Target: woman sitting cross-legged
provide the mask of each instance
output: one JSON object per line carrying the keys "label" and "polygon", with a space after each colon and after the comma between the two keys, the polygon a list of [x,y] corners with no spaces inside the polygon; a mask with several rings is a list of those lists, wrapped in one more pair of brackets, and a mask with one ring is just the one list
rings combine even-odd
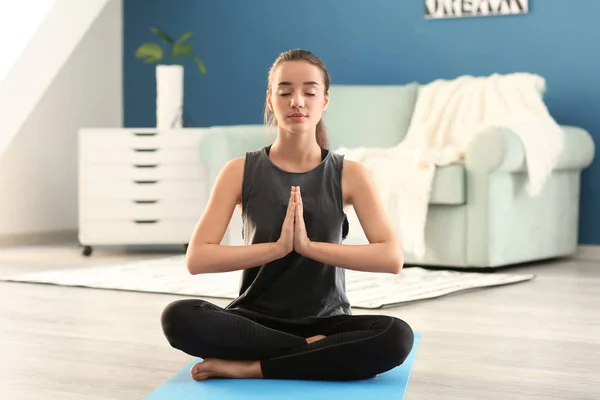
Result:
{"label": "woman sitting cross-legged", "polygon": [[[403,363],[412,349],[414,337],[409,324],[397,318],[381,315],[353,315],[345,290],[345,269],[370,272],[398,274],[403,267],[403,256],[398,237],[393,233],[368,172],[363,166],[329,150],[325,130],[321,117],[329,102],[329,74],[320,59],[308,51],[293,50],[280,54],[269,71],[265,116],[266,124],[277,126],[277,136],[273,144],[229,161],[217,178],[206,208],[192,235],[186,256],[187,267],[192,275],[243,270],[239,297],[223,308],[199,299],[179,300],[168,305],[162,315],[162,327],[168,342],[175,348],[204,360],[191,367],[192,378],[202,380],[214,377],[321,380],[352,380],[372,378]],[[234,210],[239,205],[242,209],[244,246],[226,246],[220,244]],[[341,245],[349,229],[344,207],[352,205],[370,244]]]}

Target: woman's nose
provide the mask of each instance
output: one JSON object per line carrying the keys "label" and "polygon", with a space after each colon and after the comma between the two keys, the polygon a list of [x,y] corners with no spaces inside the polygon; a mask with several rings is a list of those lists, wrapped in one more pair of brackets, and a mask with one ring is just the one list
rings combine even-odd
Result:
{"label": "woman's nose", "polygon": [[304,101],[301,95],[294,95],[292,98],[291,102],[291,106],[294,107],[303,107],[304,105]]}

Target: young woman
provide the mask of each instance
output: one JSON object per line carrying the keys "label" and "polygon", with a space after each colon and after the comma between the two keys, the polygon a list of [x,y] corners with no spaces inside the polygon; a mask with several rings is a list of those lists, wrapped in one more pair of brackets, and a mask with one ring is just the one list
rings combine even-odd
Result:
{"label": "young woman", "polygon": [[[413,346],[413,332],[407,323],[394,317],[379,315],[353,315],[345,291],[345,269],[396,274],[403,268],[403,257],[400,243],[390,227],[370,176],[362,166],[328,150],[327,138],[321,117],[329,102],[330,77],[322,61],[310,52],[296,49],[280,54],[269,71],[264,122],[277,127],[277,136],[273,144],[230,161],[222,170],[215,184],[205,211],[193,233],[186,257],[189,273],[196,274],[243,270],[239,297],[224,308],[199,299],[181,300],[168,305],[162,315],[162,325],[165,336],[173,347],[204,360],[191,368],[191,375],[196,381],[214,377],[325,380],[351,380],[372,378],[403,363]],[[224,246],[220,244],[236,205],[242,206],[245,246]],[[349,228],[344,210],[348,204],[354,207],[370,244],[364,245],[341,245]]]}

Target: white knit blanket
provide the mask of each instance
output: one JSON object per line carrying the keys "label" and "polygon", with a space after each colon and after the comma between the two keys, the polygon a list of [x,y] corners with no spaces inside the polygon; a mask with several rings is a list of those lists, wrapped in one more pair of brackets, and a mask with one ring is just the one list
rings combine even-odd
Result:
{"label": "white knit blanket", "polygon": [[[521,140],[526,158],[528,177],[528,192],[532,197],[539,193],[555,165],[563,146],[563,132],[551,116],[543,100],[545,89],[545,79],[535,74],[522,73],[504,75],[496,74],[485,77],[462,76],[452,80],[437,80],[421,86],[409,130],[405,138],[398,146],[389,148],[339,148],[334,150],[349,159],[362,163],[371,174],[393,227],[400,237],[404,250],[419,259],[425,255],[425,230],[429,198],[436,167],[456,163],[463,163],[465,153],[472,139],[494,127],[504,127],[515,133]],[[350,207],[348,214],[350,225],[349,243],[365,243],[366,237],[354,210]]]}

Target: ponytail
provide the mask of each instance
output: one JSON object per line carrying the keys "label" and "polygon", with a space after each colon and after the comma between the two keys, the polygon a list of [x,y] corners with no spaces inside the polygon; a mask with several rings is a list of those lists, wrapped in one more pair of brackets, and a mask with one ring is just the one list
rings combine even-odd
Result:
{"label": "ponytail", "polygon": [[316,140],[318,144],[321,148],[328,149],[329,145],[325,126],[323,120],[321,119],[318,123],[316,127]]}

